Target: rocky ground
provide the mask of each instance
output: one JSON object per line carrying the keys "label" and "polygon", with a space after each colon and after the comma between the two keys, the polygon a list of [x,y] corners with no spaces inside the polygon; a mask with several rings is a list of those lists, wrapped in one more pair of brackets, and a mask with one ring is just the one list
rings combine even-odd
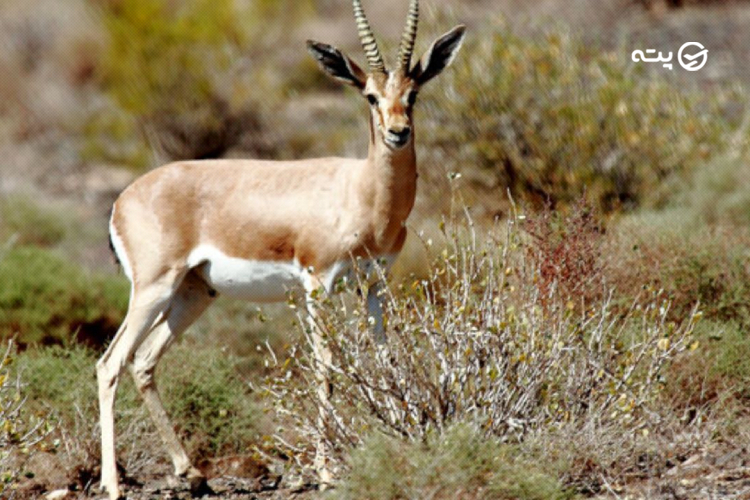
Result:
{"label": "rocky ground", "polygon": [[[680,457],[665,465],[665,472],[657,477],[643,479],[643,472],[634,472],[633,477],[623,479],[623,484],[600,483],[597,491],[582,495],[593,499],[663,500],[750,500],[750,455],[747,447],[734,442],[704,449],[690,456]],[[284,499],[317,500],[325,496],[311,481],[271,470],[251,457],[235,456],[214,460],[201,465],[208,478],[208,489],[195,493],[191,492],[187,483],[172,476],[166,464],[133,478],[127,477],[122,481],[126,498],[130,500],[186,500],[196,498],[211,500],[279,500]],[[106,498],[98,489],[98,468],[72,473],[61,467],[53,454],[39,454],[28,463],[35,476],[28,478],[16,493],[15,499],[22,500],[39,498],[92,500]]]}

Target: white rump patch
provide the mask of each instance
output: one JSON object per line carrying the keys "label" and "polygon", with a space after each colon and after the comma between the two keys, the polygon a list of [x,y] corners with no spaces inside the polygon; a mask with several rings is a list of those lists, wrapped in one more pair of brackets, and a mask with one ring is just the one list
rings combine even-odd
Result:
{"label": "white rump patch", "polygon": [[111,239],[115,254],[121,265],[124,273],[132,283],[133,279],[132,269],[125,249],[124,244],[113,223],[115,209],[113,205],[113,208],[109,224],[109,230]]}

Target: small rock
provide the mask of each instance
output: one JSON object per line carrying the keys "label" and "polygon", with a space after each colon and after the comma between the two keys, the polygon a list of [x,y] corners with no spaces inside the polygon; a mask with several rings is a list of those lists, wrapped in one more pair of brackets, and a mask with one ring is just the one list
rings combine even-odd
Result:
{"label": "small rock", "polygon": [[59,489],[61,490],[56,490],[49,493],[45,495],[45,499],[48,500],[61,500],[69,497],[70,491],[66,489]]}

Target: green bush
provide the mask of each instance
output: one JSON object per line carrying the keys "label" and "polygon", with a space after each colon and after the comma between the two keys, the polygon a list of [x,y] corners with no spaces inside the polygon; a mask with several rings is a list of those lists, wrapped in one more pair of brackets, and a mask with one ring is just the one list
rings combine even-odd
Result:
{"label": "green bush", "polygon": [[689,178],[685,180],[684,185],[676,186],[677,194],[669,207],[673,211],[666,216],[684,227],[699,228],[705,226],[716,228],[724,228],[730,231],[750,226],[750,158],[746,143],[739,142],[746,149],[741,149],[733,154],[722,155],[703,165]]}
{"label": "green bush", "polygon": [[235,49],[243,43],[243,30],[232,0],[207,1],[203,0],[188,0],[179,2],[131,0],[105,2],[102,15],[110,39],[102,61],[102,76],[108,89],[123,108],[137,114],[148,114],[167,110],[188,111],[192,105],[204,103],[212,96],[214,70],[227,66],[229,53],[222,50],[226,43]]}
{"label": "green bush", "polygon": [[130,286],[124,278],[90,274],[54,252],[39,248],[22,246],[8,250],[0,260],[0,338],[8,338],[18,335],[18,343],[23,346],[33,344],[65,343],[74,338],[93,346],[101,346],[113,335],[125,315]]}
{"label": "green bush", "polygon": [[[724,322],[713,320],[707,320],[696,328],[695,336],[698,341],[697,348],[689,353],[682,361],[673,366],[665,389],[667,401],[675,408],[681,411],[701,412],[734,411],[744,412],[744,408],[750,400],[750,360],[747,355],[750,344],[750,339],[744,329],[735,322]],[[719,428],[728,422],[718,422]]]}
{"label": "green bush", "polygon": [[61,242],[65,236],[69,225],[67,221],[61,217],[58,211],[42,208],[31,200],[29,196],[17,194],[0,197],[0,242],[11,239],[18,244],[27,245],[52,246]]}
{"label": "green bush", "polygon": [[444,92],[433,92],[425,141],[435,149],[435,164],[445,164],[444,157],[452,158],[451,166],[477,185],[494,191],[509,188],[517,199],[538,203],[566,204],[578,199],[585,189],[597,207],[607,212],[622,208],[631,208],[645,202],[661,202],[668,193],[667,178],[690,171],[726,147],[728,132],[736,127],[722,116],[721,107],[730,97],[717,88],[709,97],[696,91],[685,90],[631,66],[629,55],[590,46],[558,31],[542,37],[520,38],[504,27],[490,34],[472,39],[440,82]]}
{"label": "green bush", "polygon": [[[644,287],[664,290],[672,301],[671,319],[679,320],[688,314],[697,302],[706,318],[724,322],[732,321],[742,325],[750,325],[750,270],[747,265],[747,247],[750,242],[750,233],[740,228],[706,226],[686,208],[678,209],[687,213],[679,214],[672,211],[661,213],[642,213],[624,219],[612,229],[602,253],[604,272],[611,284],[617,287],[624,298],[632,298],[643,292]],[[683,215],[690,220],[682,220]]]}
{"label": "green bush", "polygon": [[[143,151],[150,151],[153,141],[171,158],[204,158],[220,156],[239,142],[242,133],[259,132],[261,122],[252,100],[259,100],[263,83],[259,66],[254,66],[254,74],[247,77],[253,81],[240,81],[236,62],[274,47],[274,37],[266,21],[274,16],[285,19],[286,25],[312,10],[312,1],[272,0],[255,1],[242,6],[233,0],[109,0],[99,5],[108,40],[100,64],[100,83],[125,113],[137,119],[110,114],[93,116],[85,131],[90,140],[85,148],[87,156],[119,157],[137,167],[143,162]],[[107,138],[107,130],[135,129],[135,122],[144,126],[141,148],[127,140]]]}
{"label": "green bush", "polygon": [[406,443],[378,434],[371,436],[362,447],[351,452],[351,471],[333,493],[334,498],[380,500],[422,498],[444,499],[545,500],[572,498],[571,494],[565,491],[556,476],[561,464],[550,464],[524,457],[513,447],[485,437],[470,425],[452,427],[442,435],[433,435],[424,443]]}
{"label": "green bush", "polygon": [[249,445],[257,441],[262,420],[262,414],[256,406],[248,386],[238,375],[237,366],[240,360],[217,348],[207,349],[202,345],[196,354],[196,346],[187,342],[167,354],[157,374],[157,383],[162,387],[167,408],[182,436],[187,440],[186,445],[197,456],[247,452]]}

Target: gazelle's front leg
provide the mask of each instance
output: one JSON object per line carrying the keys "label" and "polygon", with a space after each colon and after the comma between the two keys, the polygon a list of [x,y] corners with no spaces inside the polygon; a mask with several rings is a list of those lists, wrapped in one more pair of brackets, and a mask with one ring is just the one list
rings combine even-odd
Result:
{"label": "gazelle's front leg", "polygon": [[325,490],[332,480],[328,462],[330,453],[323,433],[328,426],[329,421],[329,401],[330,391],[329,368],[331,361],[331,353],[323,336],[318,321],[315,293],[322,288],[318,286],[321,282],[312,278],[306,287],[307,320],[313,343],[313,352],[315,359],[315,378],[317,386],[316,391],[318,399],[318,417],[317,426],[322,432],[316,445],[316,453],[314,465],[319,478],[321,490]]}

